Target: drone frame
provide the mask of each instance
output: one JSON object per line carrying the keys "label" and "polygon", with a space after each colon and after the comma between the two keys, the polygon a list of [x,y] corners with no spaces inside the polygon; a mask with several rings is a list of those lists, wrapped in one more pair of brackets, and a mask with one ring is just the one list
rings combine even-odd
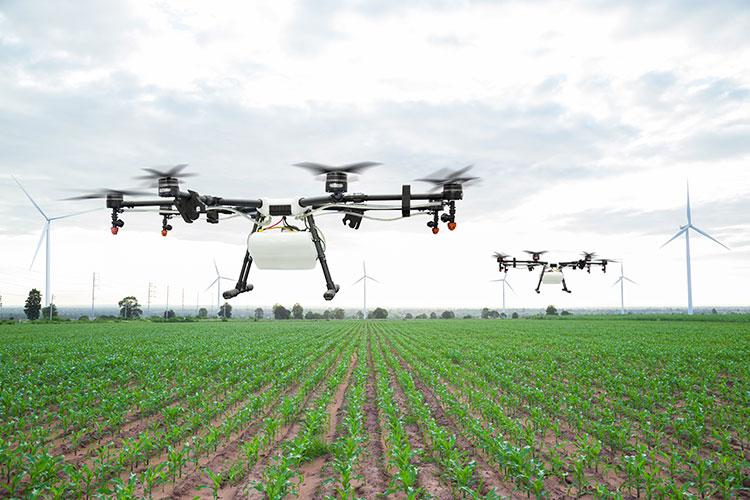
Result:
{"label": "drone frame", "polygon": [[[220,215],[242,215],[253,220],[252,234],[269,224],[272,217],[294,216],[304,220],[305,231],[309,231],[326,282],[325,300],[332,300],[340,288],[333,280],[326,258],[324,245],[313,215],[319,212],[344,212],[343,224],[358,230],[368,210],[400,210],[401,218],[409,217],[414,213],[426,213],[433,216],[427,224],[435,235],[439,232],[439,222],[446,223],[449,230],[455,230],[456,201],[463,199],[462,178],[443,183],[441,192],[423,193],[412,193],[410,184],[402,185],[401,194],[368,195],[361,193],[347,194],[346,173],[339,170],[326,173],[326,196],[278,200],[260,199],[233,199],[201,194],[193,190],[181,191],[178,177],[167,176],[158,179],[158,194],[161,200],[127,200],[122,193],[113,192],[106,195],[106,205],[111,211],[111,232],[116,235],[125,222],[119,216],[127,211],[155,207],[162,216],[162,235],[166,236],[173,228],[169,222],[173,216],[178,215],[187,223],[193,223],[204,213],[208,223],[217,224],[220,220]],[[254,289],[247,279],[254,259],[247,248],[241,270],[234,288],[221,294],[226,300]],[[384,206],[376,202],[400,202],[400,207]],[[427,203],[414,205],[412,201],[422,201]]]}
{"label": "drone frame", "polygon": [[[510,256],[496,252],[493,256],[497,261],[499,265],[499,271],[507,273],[510,268],[516,268],[519,266],[526,266],[531,273],[536,267],[541,266],[541,271],[537,285],[535,290],[537,294],[541,293],[540,289],[543,281],[544,276],[547,270],[552,270],[562,273],[564,268],[577,269],[586,269],[590,275],[592,266],[601,266],[603,273],[606,273],[606,265],[615,261],[608,259],[593,259],[595,253],[587,252],[583,252],[583,258],[576,260],[559,262],[555,263],[541,260],[541,256],[547,251],[525,251],[532,256],[532,260],[519,260],[514,257],[509,260]],[[573,293],[568,288],[563,273],[562,280],[562,292]]]}

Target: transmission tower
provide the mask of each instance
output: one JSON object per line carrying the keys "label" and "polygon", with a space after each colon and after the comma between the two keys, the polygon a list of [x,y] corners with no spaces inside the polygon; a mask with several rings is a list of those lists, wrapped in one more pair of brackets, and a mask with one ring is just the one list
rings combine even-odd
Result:
{"label": "transmission tower", "polygon": [[95,271],[92,276],[92,289],[91,310],[91,314],[90,319],[93,320],[95,319],[95,291],[99,286],[99,282],[98,277]]}
{"label": "transmission tower", "polygon": [[156,285],[152,283],[149,282],[148,292],[147,305],[147,317],[150,317],[150,306],[152,298],[156,298]]}

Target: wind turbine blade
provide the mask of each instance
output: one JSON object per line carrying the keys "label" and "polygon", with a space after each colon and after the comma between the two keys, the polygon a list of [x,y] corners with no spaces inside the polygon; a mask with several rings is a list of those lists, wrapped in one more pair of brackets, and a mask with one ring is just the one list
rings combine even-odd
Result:
{"label": "wind turbine blade", "polygon": [[689,226],[685,226],[673,236],[673,237],[660,247],[661,248],[662,248],[675,239],[685,232],[686,232]]}
{"label": "wind turbine blade", "polygon": [[16,178],[13,176],[11,176],[18,186],[20,187],[27,197],[31,202],[43,216],[45,219],[49,220],[49,219],[39,206],[32,198],[29,194]]}
{"label": "wind turbine blade", "polygon": [[688,226],[693,229],[699,233],[703,235],[717,243],[728,250],[731,250],[723,244],[700,229],[692,225]]}
{"label": "wind turbine blade", "polygon": [[618,278],[616,281],[615,281],[611,287],[613,287],[619,283],[621,282],[623,277]]}
{"label": "wind turbine blade", "polygon": [[219,280],[219,278],[216,278],[206,289],[205,291],[207,291],[213,287]]}
{"label": "wind turbine blade", "polygon": [[104,209],[101,207],[99,208],[91,209],[83,211],[55,217],[50,218],[49,220],[55,220],[62,219],[75,216],[80,215],[91,212],[98,211]]}
{"label": "wind turbine blade", "polygon": [[637,285],[639,284],[630,279],[626,277],[622,277],[626,280],[636,285]]}
{"label": "wind turbine blade", "polygon": [[366,278],[376,282],[383,284],[378,280],[369,276],[366,276]]}
{"label": "wind turbine blade", "polygon": [[363,276],[360,278],[352,284],[352,286],[358,283],[367,277],[365,276]]}
{"label": "wind turbine blade", "polygon": [[687,217],[688,225],[691,225],[691,213],[690,206],[689,187],[689,183],[686,179],[687,193]]}
{"label": "wind turbine blade", "polygon": [[514,294],[516,294],[515,290],[513,288],[507,280],[503,280],[507,286],[511,289],[511,292],[512,290]]}
{"label": "wind turbine blade", "polygon": [[363,261],[363,272],[364,276],[367,276],[366,270],[365,261]]}
{"label": "wind turbine blade", "polygon": [[50,222],[46,222],[43,226],[43,227],[38,244],[30,265],[29,270],[31,270],[35,261],[37,255],[45,237],[47,234],[47,227],[49,223]]}
{"label": "wind turbine blade", "polygon": [[215,260],[215,258],[214,257],[213,261],[215,268],[217,276],[220,276],[220,272],[219,272],[217,264]]}
{"label": "wind turbine blade", "polygon": [[220,279],[230,281],[235,281],[231,278],[225,277],[220,277]]}

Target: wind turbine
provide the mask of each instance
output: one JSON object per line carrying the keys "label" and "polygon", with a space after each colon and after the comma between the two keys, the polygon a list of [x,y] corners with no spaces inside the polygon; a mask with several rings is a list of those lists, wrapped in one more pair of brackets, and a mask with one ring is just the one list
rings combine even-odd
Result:
{"label": "wind turbine", "polygon": [[662,248],[682,234],[685,233],[686,249],[687,275],[688,305],[688,314],[693,315],[692,293],[691,272],[690,247],[689,242],[689,228],[707,237],[728,250],[730,249],[703,231],[692,224],[689,193],[689,183],[687,189],[687,219],[688,223],[684,226],[680,226],[680,230],[660,248]]}
{"label": "wind turbine", "polygon": [[625,276],[624,276],[622,259],[620,262],[621,266],[621,274],[619,278],[613,283],[612,288],[619,282],[621,291],[621,314],[623,315],[625,314],[624,303],[624,281],[626,280],[636,285],[638,284]]}
{"label": "wind turbine", "polygon": [[50,258],[51,254],[50,231],[50,225],[52,221],[63,219],[99,210],[102,208],[93,209],[55,217],[48,217],[25,189],[15,177],[11,176],[16,183],[22,190],[34,206],[45,219],[45,223],[42,230],[38,244],[29,268],[31,270],[43,241],[46,240],[46,259],[45,282],[45,291],[44,296],[45,306],[49,307],[51,299],[50,290]]}
{"label": "wind turbine", "polygon": [[216,272],[216,279],[207,287],[206,291],[208,291],[215,283],[217,287],[217,305],[218,309],[217,316],[219,311],[220,313],[221,307],[220,301],[221,295],[221,289],[220,284],[221,280],[233,281],[232,279],[225,277],[221,276],[217,265],[215,259],[213,260]]}
{"label": "wind turbine", "polygon": [[367,275],[366,270],[365,263],[363,260],[363,276],[359,279],[353,283],[353,285],[363,280],[363,319],[367,319],[366,298],[366,284],[368,279],[376,282],[381,283],[377,280]]}
{"label": "wind turbine", "polygon": [[502,295],[503,303],[502,309],[503,315],[508,316],[506,315],[505,296],[505,286],[507,285],[514,293],[515,295],[515,292],[511,285],[507,281],[507,277],[506,279],[505,277],[500,279],[490,280],[492,282],[502,282],[503,286],[502,287]]}

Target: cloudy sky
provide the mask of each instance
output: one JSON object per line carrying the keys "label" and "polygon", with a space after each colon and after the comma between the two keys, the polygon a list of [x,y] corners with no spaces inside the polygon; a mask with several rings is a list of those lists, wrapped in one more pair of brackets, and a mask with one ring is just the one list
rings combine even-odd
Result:
{"label": "cloudy sky", "polygon": [[[324,284],[321,271],[251,271],[255,290],[232,301],[239,308],[273,304],[355,307],[360,304],[362,261],[381,283],[368,286],[368,304],[390,307],[499,307],[501,296],[493,250],[521,256],[525,248],[550,250],[550,259],[568,260],[587,249],[624,262],[625,274],[640,284],[626,288],[626,305],[687,307],[684,239],[662,246],[685,222],[686,183],[689,179],[694,223],[732,249],[728,251],[700,235],[691,238],[695,306],[750,306],[750,3],[746,1],[579,2],[509,1],[220,1],[56,2],[0,1],[0,293],[5,307],[22,304],[31,287],[44,288],[44,247],[29,271],[44,220],[12,180],[14,174],[50,217],[102,206],[100,201],[59,201],[82,189],[137,187],[140,167],[188,162],[194,174],[186,186],[202,193],[240,198],[313,196],[323,194],[323,184],[290,164],[305,161],[339,164],[367,160],[384,163],[366,173],[350,190],[371,193],[400,193],[400,185],[443,168],[472,164],[482,184],[468,188],[459,207],[457,231],[431,235],[424,217],[385,223],[366,221],[357,232],[342,226],[339,216],[319,217],[333,276],[343,289],[330,305],[323,300]],[[98,274],[97,303],[110,304],[131,293],[146,303],[149,283],[156,285],[155,303],[180,303],[209,305],[216,295],[205,289],[215,277],[212,258],[226,277],[237,277],[249,225],[238,219],[214,225],[176,223],[171,235],[163,239],[157,214],[126,214],[126,227],[114,238],[109,232],[109,216],[105,210],[52,223],[52,291],[59,306],[90,303],[93,272]],[[552,285],[534,294],[536,275],[520,270],[509,272],[508,307],[619,307],[618,267],[603,273],[568,273],[570,296]]]}

